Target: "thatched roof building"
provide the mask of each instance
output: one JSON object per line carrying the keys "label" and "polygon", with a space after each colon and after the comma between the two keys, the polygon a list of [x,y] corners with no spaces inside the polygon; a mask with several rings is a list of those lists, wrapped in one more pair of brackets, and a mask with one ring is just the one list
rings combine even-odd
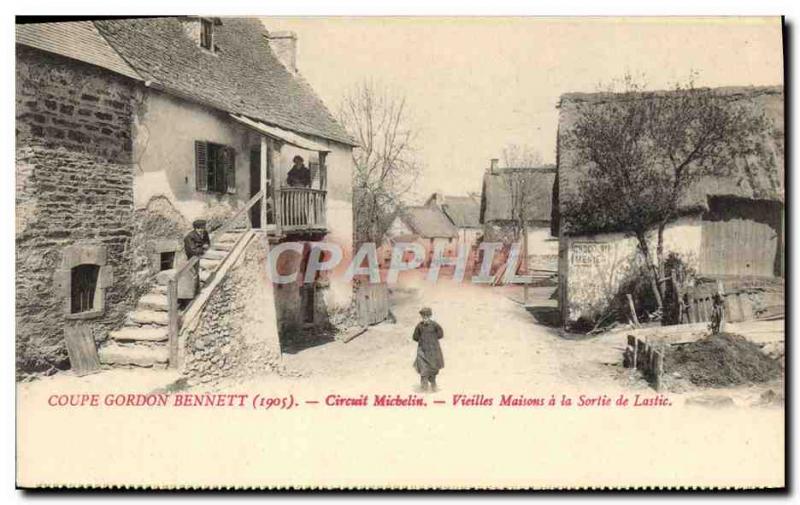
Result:
{"label": "thatched roof building", "polygon": [[[783,203],[785,194],[784,177],[784,99],[782,86],[760,87],[727,87],[714,89],[714,93],[752,110],[754,114],[763,114],[773,124],[771,129],[758,133],[758,152],[746,159],[738,158],[728,175],[703,177],[685,194],[681,205],[686,214],[708,211],[708,197],[734,197],[755,200],[764,200]],[[581,107],[622,99],[621,95],[610,93],[570,93],[561,96],[557,146],[557,179],[554,191],[558,200],[553,217],[554,234],[558,230],[560,213],[564,211],[566,203],[575,196],[581,179],[586,176],[588,167],[579,161],[578,154],[572,150],[566,140],[576,123]],[[643,94],[643,97],[667,97],[676,92],[665,91]],[[565,228],[566,233],[590,233],[596,230],[572,230]]]}
{"label": "thatched roof building", "polygon": [[425,206],[414,206],[406,208],[397,215],[402,221],[415,235],[425,239],[440,238],[456,238],[458,235],[458,231],[445,214],[439,209],[435,207]]}
{"label": "thatched roof building", "polygon": [[502,168],[490,170],[484,174],[481,199],[480,216],[480,223],[499,223],[513,221],[511,187],[508,181],[509,174],[522,171],[526,172],[531,179],[530,186],[534,193],[528,198],[529,204],[526,210],[526,216],[530,224],[550,224],[553,201],[553,187],[556,175],[556,168],[552,164],[539,167],[511,168]]}
{"label": "thatched roof building", "polygon": [[480,203],[479,199],[476,195],[462,196],[444,195],[440,193],[434,193],[425,203],[426,207],[434,205],[439,207],[456,227],[460,229],[478,229],[481,227],[480,216]]}

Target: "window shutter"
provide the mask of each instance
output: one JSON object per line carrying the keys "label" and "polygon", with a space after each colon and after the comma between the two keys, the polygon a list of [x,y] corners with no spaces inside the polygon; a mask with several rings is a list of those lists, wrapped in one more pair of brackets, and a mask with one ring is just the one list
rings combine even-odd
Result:
{"label": "window shutter", "polygon": [[207,143],[202,141],[195,141],[195,152],[196,170],[195,174],[196,184],[196,189],[199,191],[208,191],[208,168]]}
{"label": "window shutter", "polygon": [[225,165],[225,171],[227,192],[233,194],[237,193],[235,175],[236,168],[235,159],[235,149],[231,147],[226,148]]}

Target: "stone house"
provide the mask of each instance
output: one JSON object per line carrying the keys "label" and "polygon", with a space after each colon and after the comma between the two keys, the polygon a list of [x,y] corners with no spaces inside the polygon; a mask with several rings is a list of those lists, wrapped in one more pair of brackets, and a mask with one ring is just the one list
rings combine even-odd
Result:
{"label": "stone house", "polygon": [[511,192],[521,190],[514,189],[508,178],[524,174],[526,181],[524,187],[528,194],[521,200],[525,205],[528,246],[528,265],[530,269],[550,270],[555,271],[557,267],[558,243],[557,237],[553,236],[551,228],[552,201],[556,167],[549,165],[538,167],[498,168],[498,159],[492,159],[484,175],[483,180],[480,205],[480,222],[483,227],[483,241],[513,244],[516,226],[513,205],[514,198]]}
{"label": "stone house", "polygon": [[[68,366],[63,332],[76,324],[91,332],[100,348],[100,360],[107,364],[165,366],[167,327],[170,323],[166,290],[170,277],[187,262],[181,243],[195,218],[208,220],[213,249],[199,262],[204,285],[230,257],[234,242],[224,246],[226,236],[253,230],[268,236],[271,245],[290,240],[306,243],[306,251],[322,238],[339,243],[347,251],[352,248],[351,153],[353,142],[296,69],[296,35],[285,32],[269,33],[257,19],[175,17],[162,18],[21,24],[16,27],[16,301],[18,371],[40,371]],[[306,286],[274,286],[273,293],[278,326],[284,331],[324,317],[325,305],[348,305],[351,288],[333,281]],[[301,155],[313,173],[311,188],[287,188],[286,175],[295,155]]]}
{"label": "stone house", "polygon": [[468,250],[476,245],[482,233],[482,227],[480,221],[480,200],[479,196],[472,194],[465,196],[460,196],[446,195],[439,193],[433,193],[423,205],[436,207],[441,210],[450,221],[458,229],[458,239],[459,243],[465,244]]}
{"label": "stone house", "polygon": [[[722,282],[729,289],[752,284],[755,279],[778,286],[778,298],[769,303],[782,303],[784,264],[784,98],[782,86],[765,87],[732,87],[715,89],[716,93],[766,116],[772,124],[772,129],[758,133],[759,153],[745,160],[740,158],[726,175],[704,177],[689,190],[682,203],[682,216],[667,226],[664,235],[665,256],[671,253],[678,255],[696,274],[701,281]],[[559,238],[559,305],[563,324],[569,325],[583,318],[592,319],[605,310],[623,282],[641,262],[635,239],[613,230],[573,229],[559,217],[567,203],[575,196],[586,170],[565,140],[578,116],[578,108],[615,99],[611,94],[570,93],[562,96],[560,101],[558,130],[556,200],[553,227]]]}
{"label": "stone house", "polygon": [[[423,265],[429,265],[435,251],[440,247],[446,256],[452,256],[456,254],[459,235],[457,228],[439,208],[434,206],[423,205],[406,207],[400,211],[391,223],[386,234],[386,245],[392,245],[396,243],[418,243],[424,248],[426,256]],[[383,260],[390,259],[391,247],[386,247]]]}

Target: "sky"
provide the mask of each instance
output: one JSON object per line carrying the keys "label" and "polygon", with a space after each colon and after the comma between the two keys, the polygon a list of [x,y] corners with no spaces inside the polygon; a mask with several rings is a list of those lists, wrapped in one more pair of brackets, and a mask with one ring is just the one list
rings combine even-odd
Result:
{"label": "sky", "polygon": [[754,85],[781,85],[783,72],[780,18],[464,18],[394,18],[307,17],[301,18],[262,18],[267,30],[292,30],[298,35],[297,67],[334,114],[345,92],[362,80],[374,80],[405,96],[419,135],[418,154],[423,167],[414,198],[420,200],[437,191],[456,195],[480,190],[482,176],[491,158],[501,158],[501,150],[508,144],[528,145],[540,153],[545,163],[555,163],[559,96],[569,92],[591,92],[627,73],[640,76],[650,89],[665,89],[697,72],[696,84],[703,86]]}

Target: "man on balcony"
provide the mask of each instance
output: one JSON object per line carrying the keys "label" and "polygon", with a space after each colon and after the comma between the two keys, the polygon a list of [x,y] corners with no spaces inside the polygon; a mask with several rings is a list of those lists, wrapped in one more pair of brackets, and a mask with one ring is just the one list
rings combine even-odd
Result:
{"label": "man on balcony", "polygon": [[304,160],[301,156],[297,155],[293,158],[293,167],[288,171],[287,178],[287,185],[291,187],[301,187],[310,188],[311,184],[311,172],[309,168],[304,165]]}

